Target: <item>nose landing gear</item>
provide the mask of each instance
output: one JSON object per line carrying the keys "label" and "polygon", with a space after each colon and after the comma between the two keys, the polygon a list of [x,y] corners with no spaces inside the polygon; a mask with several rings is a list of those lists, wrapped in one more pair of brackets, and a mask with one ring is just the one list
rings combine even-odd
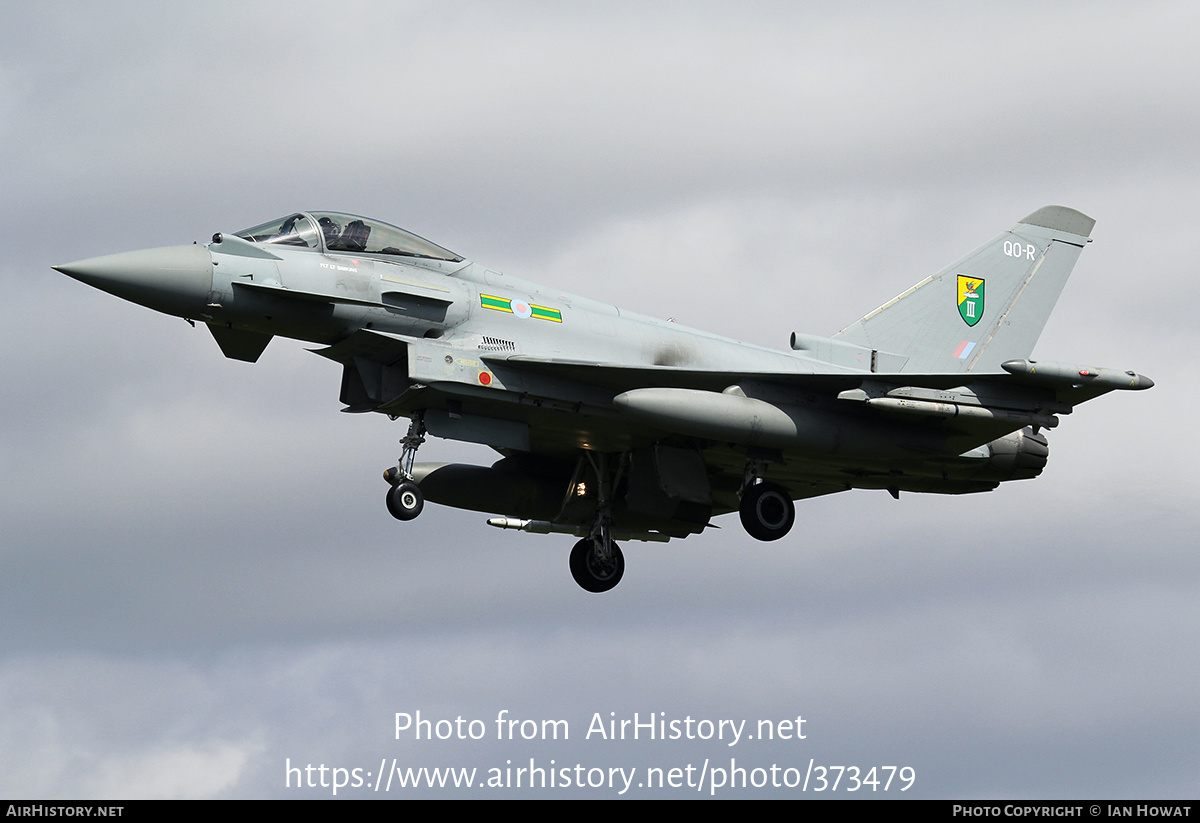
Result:
{"label": "nose landing gear", "polygon": [[384,471],[384,477],[391,487],[387,492],[386,503],[389,512],[398,520],[408,521],[416,518],[423,511],[423,496],[418,486],[413,480],[412,470],[418,448],[425,440],[426,431],[421,413],[413,413],[407,435],[401,440],[402,453],[397,465]]}

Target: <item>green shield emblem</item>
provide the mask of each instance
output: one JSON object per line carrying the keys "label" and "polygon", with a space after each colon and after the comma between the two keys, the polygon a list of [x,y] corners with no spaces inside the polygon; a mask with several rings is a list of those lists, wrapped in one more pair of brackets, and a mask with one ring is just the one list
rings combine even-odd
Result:
{"label": "green shield emblem", "polygon": [[972,327],[978,323],[983,316],[984,308],[984,279],[958,275],[958,307],[960,315],[966,324]]}

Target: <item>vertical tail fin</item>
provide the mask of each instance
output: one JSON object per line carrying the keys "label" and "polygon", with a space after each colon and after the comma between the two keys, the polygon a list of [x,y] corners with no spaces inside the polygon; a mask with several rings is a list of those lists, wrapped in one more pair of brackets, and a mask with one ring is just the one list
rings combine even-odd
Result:
{"label": "vertical tail fin", "polygon": [[1011,229],[945,269],[913,287],[834,335],[838,339],[871,349],[907,355],[904,373],[999,372],[1001,361],[1028,358],[1096,221],[1074,209],[1049,205],[1030,214]]}

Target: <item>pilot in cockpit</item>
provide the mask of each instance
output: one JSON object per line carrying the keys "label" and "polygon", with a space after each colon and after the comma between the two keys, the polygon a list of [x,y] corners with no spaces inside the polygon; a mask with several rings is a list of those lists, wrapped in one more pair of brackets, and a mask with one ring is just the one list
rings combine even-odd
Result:
{"label": "pilot in cockpit", "polygon": [[318,221],[322,232],[324,236],[325,244],[327,249],[338,249],[342,230],[338,222],[328,216],[321,216]]}

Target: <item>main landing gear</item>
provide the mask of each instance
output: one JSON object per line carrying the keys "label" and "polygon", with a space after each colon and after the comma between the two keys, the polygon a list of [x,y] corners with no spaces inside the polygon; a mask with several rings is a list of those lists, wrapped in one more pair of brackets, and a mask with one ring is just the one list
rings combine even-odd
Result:
{"label": "main landing gear", "polygon": [[575,582],[587,592],[600,593],[608,591],[616,586],[622,578],[625,566],[623,555],[617,543],[610,540],[606,552],[601,552],[593,538],[588,537],[580,540],[576,543],[570,554],[570,569]]}
{"label": "main landing gear", "polygon": [[739,513],[742,525],[751,536],[763,541],[772,541],[784,537],[792,528],[795,518],[795,510],[793,502],[783,488],[771,483],[762,482],[750,487],[743,495],[739,507]]}
{"label": "main landing gear", "polygon": [[789,532],[795,522],[795,506],[788,493],[783,487],[762,480],[763,464],[761,460],[753,459],[748,461],[742,487],[739,514],[742,525],[751,536],[763,541],[779,540]]}
{"label": "main landing gear", "polygon": [[598,593],[609,591],[619,583],[624,573],[625,563],[622,551],[612,536],[612,490],[620,481],[625,465],[623,457],[614,470],[610,463],[608,454],[585,451],[584,455],[591,466],[597,479],[597,504],[588,535],[577,543],[571,551],[569,563],[573,578],[580,587],[589,592]]}
{"label": "main landing gear", "polygon": [[421,414],[413,414],[407,434],[401,441],[402,453],[397,466],[384,471],[384,477],[391,486],[387,492],[386,503],[389,512],[398,520],[408,521],[416,518],[423,510],[423,496],[418,486],[413,480],[412,470],[418,448],[424,442],[426,429]]}

